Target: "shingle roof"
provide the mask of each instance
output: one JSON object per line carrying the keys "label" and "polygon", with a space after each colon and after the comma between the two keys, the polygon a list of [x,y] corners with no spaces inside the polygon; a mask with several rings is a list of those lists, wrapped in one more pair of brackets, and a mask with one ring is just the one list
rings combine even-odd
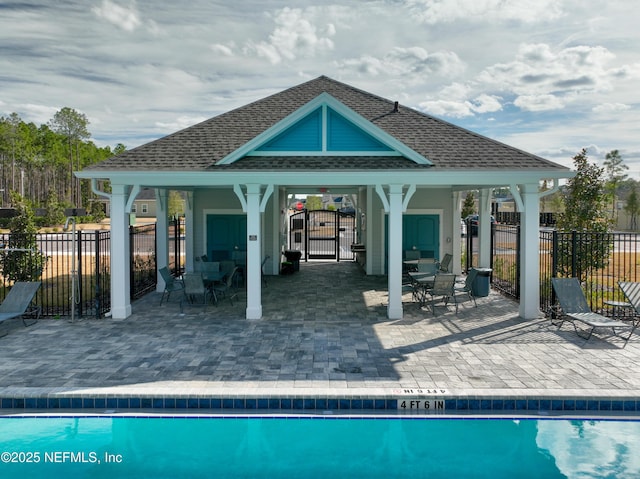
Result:
{"label": "shingle roof", "polygon": [[[344,168],[349,169],[381,169],[432,168],[439,171],[456,170],[550,170],[568,170],[562,166],[412,109],[401,106],[394,112],[394,102],[326,77],[322,76],[318,78],[228,112],[126,152],[85,169],[111,171],[186,171],[271,170],[309,170]],[[431,166],[419,165],[407,159],[396,157],[246,157],[228,165],[217,165],[216,163],[323,92],[327,93],[404,144],[432,162]]]}

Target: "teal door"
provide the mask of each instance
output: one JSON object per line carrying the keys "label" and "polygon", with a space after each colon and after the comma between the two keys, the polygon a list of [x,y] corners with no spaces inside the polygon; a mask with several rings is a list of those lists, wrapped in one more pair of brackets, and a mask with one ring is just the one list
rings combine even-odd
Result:
{"label": "teal door", "polygon": [[403,215],[403,251],[415,249],[421,252],[421,257],[428,257],[439,258],[440,253],[439,238],[439,215]]}
{"label": "teal door", "polygon": [[[421,252],[420,257],[430,257],[439,258],[440,253],[439,240],[440,235],[439,230],[439,215],[403,215],[403,251],[415,249]],[[385,215],[385,275],[388,271],[388,246],[389,242],[388,235],[388,215]]]}
{"label": "teal door", "polygon": [[207,233],[207,254],[210,261],[218,261],[231,258],[231,252],[236,250],[241,251],[246,251],[247,243],[247,227],[245,215],[207,215],[206,229]]}

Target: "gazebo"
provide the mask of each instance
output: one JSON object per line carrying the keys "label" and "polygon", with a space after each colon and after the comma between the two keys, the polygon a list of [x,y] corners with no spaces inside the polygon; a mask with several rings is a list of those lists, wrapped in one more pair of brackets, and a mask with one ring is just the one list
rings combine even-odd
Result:
{"label": "gazebo", "polygon": [[[182,191],[186,198],[186,271],[194,270],[194,257],[216,251],[239,249],[246,252],[247,319],[262,318],[262,262],[267,256],[266,274],[278,274],[286,244],[288,196],[326,191],[355,198],[359,244],[363,251],[362,265],[366,273],[388,275],[388,318],[403,318],[402,283],[403,251],[411,248],[430,251],[436,259],[448,253],[453,255],[454,272],[460,272],[460,229],[462,192],[479,190],[479,266],[490,265],[490,210],[493,189],[509,187],[521,216],[521,284],[520,317],[528,319],[539,317],[539,215],[540,181],[571,177],[573,173],[565,167],[346,84],[322,76],[146,144],[76,172],[77,177],[91,180],[94,192],[109,198],[111,223],[111,313],[114,318],[127,318],[131,313],[127,229],[133,201],[143,188],[155,189],[158,230],[157,265],[159,269],[168,263],[167,200],[168,190]],[[110,193],[99,188],[104,179],[110,182]],[[165,287],[159,277],[158,289]]]}

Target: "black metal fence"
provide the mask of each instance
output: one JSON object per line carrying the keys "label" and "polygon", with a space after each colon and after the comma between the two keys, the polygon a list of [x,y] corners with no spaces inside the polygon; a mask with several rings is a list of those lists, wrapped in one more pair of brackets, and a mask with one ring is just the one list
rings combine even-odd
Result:
{"label": "black metal fence", "polygon": [[640,268],[639,264],[640,238],[637,234],[613,232],[607,233],[585,232],[561,232],[555,231],[540,231],[541,291],[540,308],[546,313],[550,313],[555,302],[550,281],[552,277],[576,277],[580,279],[592,311],[607,313],[604,302],[608,300],[620,301],[624,299],[617,283],[621,281],[640,281]]}
{"label": "black metal fence", "polygon": [[[110,310],[110,231],[76,231],[75,236],[71,233],[59,232],[35,235],[31,240],[32,249],[12,248],[12,234],[0,234],[0,244],[5,246],[0,252],[0,272],[2,276],[2,298],[14,280],[39,280],[43,282],[36,298],[44,316],[53,317],[69,316],[74,306],[76,317],[100,317]],[[157,247],[156,224],[129,227],[131,273],[130,292],[131,299],[136,299],[153,290],[156,284],[156,253]],[[180,220],[169,223],[169,266],[173,273],[181,273],[183,266],[184,239],[183,235],[184,223]],[[22,277],[17,277],[11,271],[21,270]]]}
{"label": "black metal fence", "polygon": [[[520,224],[520,212],[495,212],[494,215],[496,221],[501,224],[514,225]],[[546,212],[542,212],[538,215],[540,216],[539,221],[540,226],[548,227],[552,227],[556,226],[557,216],[555,213]]]}
{"label": "black metal fence", "polygon": [[[620,301],[624,299],[617,285],[618,281],[640,281],[640,235],[633,233],[560,232],[555,230],[541,230],[539,234],[540,282],[540,310],[550,315],[555,301],[551,285],[551,277],[579,277],[591,308],[598,312],[607,313],[605,301],[609,300]],[[491,247],[492,288],[516,299],[520,299],[520,255],[521,249],[519,225],[492,224]],[[466,245],[466,269],[477,265],[477,237],[468,235]]]}

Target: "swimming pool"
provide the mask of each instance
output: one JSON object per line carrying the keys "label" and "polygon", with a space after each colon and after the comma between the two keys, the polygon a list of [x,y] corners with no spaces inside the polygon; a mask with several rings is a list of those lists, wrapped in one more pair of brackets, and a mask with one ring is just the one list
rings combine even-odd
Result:
{"label": "swimming pool", "polygon": [[543,418],[482,418],[296,416],[197,417],[183,416],[102,416],[25,417],[0,417],[0,478],[110,477],[271,478],[424,478],[487,478],[640,477],[640,422],[629,420],[602,420]]}

